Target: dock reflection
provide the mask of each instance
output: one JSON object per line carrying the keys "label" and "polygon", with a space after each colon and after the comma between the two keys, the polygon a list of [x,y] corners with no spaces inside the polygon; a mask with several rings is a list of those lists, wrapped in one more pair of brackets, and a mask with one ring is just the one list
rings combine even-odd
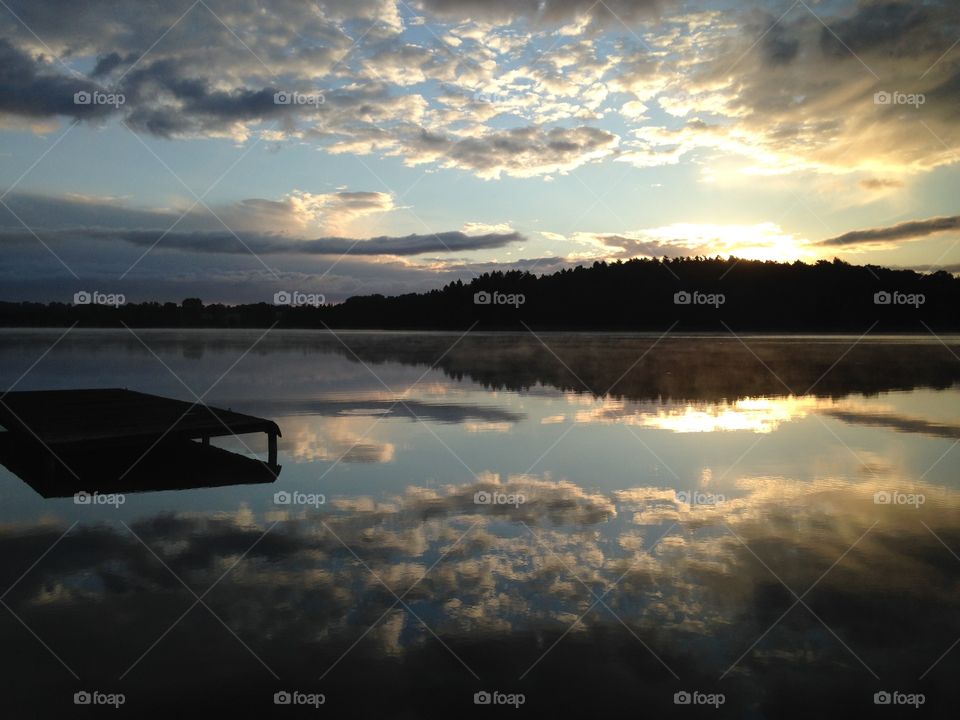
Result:
{"label": "dock reflection", "polygon": [[95,443],[53,450],[41,444],[10,433],[0,433],[0,462],[45,498],[70,497],[80,492],[97,493],[130,493],[271,483],[278,477],[282,467],[188,439],[166,439],[152,446],[142,443],[99,445]]}

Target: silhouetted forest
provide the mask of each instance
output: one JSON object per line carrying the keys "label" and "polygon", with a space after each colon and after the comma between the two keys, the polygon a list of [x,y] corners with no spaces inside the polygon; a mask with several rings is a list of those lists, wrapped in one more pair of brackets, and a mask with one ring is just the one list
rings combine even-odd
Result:
{"label": "silhouetted forest", "polygon": [[[477,329],[560,329],[662,330],[674,324],[682,330],[724,330],[724,324],[739,330],[769,331],[806,330],[863,331],[875,324],[874,331],[925,331],[924,325],[939,331],[960,329],[960,279],[944,271],[928,274],[832,261],[781,263],[698,257],[657,260],[639,259],[581,266],[541,276],[519,271],[486,273],[467,283],[459,280],[429,292],[387,297],[380,294],[350,297],[340,304],[291,306],[269,302],[242,305],[204,304],[197,298],[184,299],[180,304],[151,302],[110,305],[55,303],[0,303],[0,326],[59,326],[114,327],[124,323],[132,327],[264,327],[389,329],[465,329],[475,324]],[[323,293],[323,288],[301,287],[288,292]]]}

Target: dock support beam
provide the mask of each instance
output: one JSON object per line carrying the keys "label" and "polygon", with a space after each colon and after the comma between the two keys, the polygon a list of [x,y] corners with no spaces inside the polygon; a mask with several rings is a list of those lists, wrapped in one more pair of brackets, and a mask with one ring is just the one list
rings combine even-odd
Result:
{"label": "dock support beam", "polygon": [[208,436],[202,436],[202,445],[205,446],[209,446],[210,442],[210,437]]}
{"label": "dock support beam", "polygon": [[277,434],[274,432],[268,432],[268,464],[275,467],[277,464]]}

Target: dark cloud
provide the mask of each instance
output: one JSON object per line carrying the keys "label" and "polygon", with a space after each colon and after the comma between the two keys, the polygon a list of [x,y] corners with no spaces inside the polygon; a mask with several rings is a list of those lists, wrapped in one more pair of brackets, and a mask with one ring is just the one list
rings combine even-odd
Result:
{"label": "dark cloud", "polygon": [[170,226],[178,218],[171,213],[127,207],[111,198],[76,195],[49,195],[14,191],[4,197],[5,208],[0,205],[0,227],[23,229],[18,217],[29,226],[42,228],[91,227],[107,227],[124,228],[135,227]]}
{"label": "dark cloud", "polygon": [[896,414],[872,412],[859,412],[851,410],[838,410],[826,409],[823,413],[847,423],[873,427],[889,428],[901,433],[913,433],[949,439],[960,438],[960,426],[952,424],[938,423],[919,418]]}
{"label": "dark cloud", "polygon": [[900,223],[892,226],[853,231],[834,237],[823,240],[816,244],[823,246],[844,247],[892,242],[899,240],[910,240],[938,233],[956,230],[960,229],[960,216],[948,216]]}
{"label": "dark cloud", "polygon": [[[557,267],[558,258],[475,265],[468,258],[471,249],[500,247],[523,240],[521,234],[483,229],[395,238],[352,239],[340,236],[338,230],[315,230],[311,239],[306,228],[349,224],[351,219],[390,209],[392,201],[388,194],[365,191],[347,191],[317,195],[297,192],[283,201],[252,198],[214,208],[217,215],[204,211],[191,212],[181,219],[178,209],[148,210],[111,197],[78,195],[56,196],[12,192],[3,199],[17,217],[0,205],[0,249],[6,261],[0,269],[0,300],[71,298],[76,289],[74,277],[51,255],[51,249],[86,283],[124,293],[129,300],[178,299],[192,295],[219,302],[258,302],[282,289],[309,288],[319,275],[324,277],[321,290],[332,303],[353,295],[378,292],[390,295],[422,291],[487,270],[519,267],[546,271]],[[144,251],[174,225],[174,229],[143,257]],[[268,263],[279,279],[250,253],[250,249]],[[236,231],[243,243],[221,225],[216,216]],[[426,261],[421,264],[406,259],[420,253]],[[37,238],[24,228],[17,216],[37,233]],[[121,279],[134,266],[133,275]],[[458,253],[450,258],[447,247]]]}
{"label": "dark cloud", "polygon": [[[97,58],[97,63],[94,69],[90,74],[94,77],[98,77],[107,75],[125,62],[117,52],[112,52],[106,55],[103,55]],[[130,58],[131,62],[136,60],[136,58]]]}
{"label": "dark cloud", "polygon": [[[74,2],[33,3],[12,1],[0,20],[0,62],[0,111],[31,117],[68,116],[86,118],[104,114],[111,108],[100,106],[72,107],[72,94],[79,90],[103,89],[89,79],[112,80],[127,99],[122,114],[132,128],[163,137],[230,133],[240,124],[303,115],[308,125],[316,115],[316,108],[273,102],[277,91],[318,92],[314,81],[328,72],[352,45],[341,24],[353,20],[366,20],[365,40],[373,46],[401,29],[393,0],[326,0],[317,6],[285,0],[192,3],[186,0],[160,4],[118,4],[109,0],[92,0],[79,9]],[[48,55],[40,58],[29,51],[14,15],[47,43]],[[67,65],[81,58],[95,61],[89,78],[71,79]],[[58,64],[50,54],[64,59]],[[283,129],[291,129],[292,119]]]}
{"label": "dark cloud", "polygon": [[388,193],[369,191],[343,191],[319,194],[294,191],[281,200],[258,198],[245,198],[234,203],[210,207],[213,212],[204,209],[189,211],[185,214],[175,209],[154,210],[127,205],[122,199],[108,196],[89,196],[78,193],[65,195],[48,195],[14,192],[3,198],[7,208],[0,207],[0,228],[5,226],[18,230],[22,229],[21,221],[31,227],[52,230],[74,231],[85,228],[112,229],[176,228],[179,232],[223,230],[219,218],[229,227],[256,234],[302,236],[306,227],[326,228],[317,232],[333,235],[341,232],[338,228],[354,219],[393,209],[393,196]]}
{"label": "dark cloud", "polygon": [[766,58],[773,64],[783,65],[788,64],[796,57],[799,47],[799,39],[790,36],[786,29],[780,23],[774,25],[776,18],[770,17],[768,27],[772,25],[772,29],[763,36],[763,48]]}
{"label": "dark cloud", "polygon": [[943,81],[925,93],[926,101],[936,105],[951,122],[956,122],[960,115],[960,67],[955,67],[952,73],[947,76]]}
{"label": "dark cloud", "polygon": [[75,78],[51,72],[48,65],[16,48],[6,39],[0,38],[0,111],[33,118],[40,118],[58,115],[84,119],[91,119],[105,116],[115,111],[115,106],[106,104],[80,104],[75,101],[75,93],[108,92],[93,82],[81,77]]}
{"label": "dark cloud", "polygon": [[287,415],[317,415],[331,417],[358,416],[418,418],[442,423],[457,424],[472,421],[495,423],[516,423],[524,419],[527,415],[503,408],[485,405],[466,403],[439,403],[414,400],[315,400],[291,400],[265,403],[267,413]]}
{"label": "dark cloud", "polygon": [[[191,75],[191,70],[172,60],[163,60],[132,71],[123,81],[122,88],[135,107],[127,120],[132,127],[161,136],[170,136],[219,127],[237,122],[244,122],[282,117],[301,110],[300,105],[278,104],[274,96],[282,90],[275,87],[254,90],[238,87],[231,91],[213,89],[208,79]],[[157,97],[170,97],[168,101],[158,101]]]}
{"label": "dark cloud", "polygon": [[452,166],[470,169],[486,179],[499,178],[502,173],[520,177],[571,170],[591,158],[608,155],[614,152],[619,142],[619,136],[601,129],[587,126],[544,129],[535,125],[491,132],[479,137],[469,137],[458,140],[438,134],[422,132],[409,140],[407,158],[412,162],[440,161]]}
{"label": "dark cloud", "polygon": [[[853,16],[830,23],[821,29],[820,44],[825,53],[835,56],[849,57],[851,51],[858,53],[880,49],[892,54],[906,53],[913,55],[922,47],[929,47],[930,37],[923,38],[933,17],[928,8],[914,2],[880,2],[863,4]],[[933,5],[946,5],[935,1]],[[920,47],[915,44],[918,39],[921,43]]]}
{"label": "dark cloud", "polygon": [[[34,58],[0,37],[0,111],[35,118],[66,116],[81,119],[101,118],[121,112],[130,126],[163,137],[205,130],[210,131],[228,128],[235,123],[283,117],[303,110],[302,106],[277,104],[273,97],[280,89],[271,87],[258,90],[238,88],[230,92],[212,89],[209,81],[199,77],[190,77],[179,62],[163,60],[136,70],[122,80],[117,88],[104,87],[82,76],[75,77],[54,71],[54,67],[39,58]],[[76,102],[75,93],[122,94],[122,104]],[[94,77],[106,75],[123,61],[116,52],[99,58],[93,73]]]}
{"label": "dark cloud", "polygon": [[[355,239],[340,237],[324,237],[312,239],[297,239],[279,235],[254,234],[245,232],[215,231],[180,232],[161,229],[142,229],[73,228],[43,232],[44,238],[66,240],[81,238],[108,241],[123,241],[137,246],[205,253],[273,255],[278,254],[382,256],[411,256],[429,253],[463,252],[484,249],[499,248],[525,239],[520,233],[489,233],[481,235],[471,235],[458,231],[423,234],[413,234],[401,237],[380,236],[367,239]],[[36,243],[34,234],[26,230],[9,229],[0,232],[0,242]]]}
{"label": "dark cloud", "polygon": [[696,248],[692,248],[689,240],[679,238],[673,241],[640,239],[617,235],[595,235],[595,239],[607,247],[614,248],[620,248],[619,257],[681,257],[691,255]]}
{"label": "dark cloud", "polygon": [[859,182],[859,186],[866,190],[882,190],[892,188],[903,187],[903,182],[897,179],[883,178],[867,178]]}

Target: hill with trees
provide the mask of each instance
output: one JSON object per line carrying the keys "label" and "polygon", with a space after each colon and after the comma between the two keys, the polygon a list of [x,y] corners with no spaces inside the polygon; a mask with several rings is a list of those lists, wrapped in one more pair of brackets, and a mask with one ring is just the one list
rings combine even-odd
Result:
{"label": "hill with trees", "polygon": [[[929,274],[871,266],[855,266],[839,260],[785,263],[697,257],[599,262],[540,276],[521,271],[489,272],[468,282],[458,280],[432,291],[387,297],[379,294],[351,297],[339,304],[295,306],[281,301],[241,305],[205,304],[192,297],[180,303],[143,302],[118,305],[10,302],[0,303],[0,325],[9,327],[78,326],[89,327],[267,327],[389,329],[475,329],[610,330],[664,330],[676,323],[677,330],[828,331],[915,331],[960,329],[960,279],[944,271]],[[322,293],[323,288],[298,288],[299,294]]]}

